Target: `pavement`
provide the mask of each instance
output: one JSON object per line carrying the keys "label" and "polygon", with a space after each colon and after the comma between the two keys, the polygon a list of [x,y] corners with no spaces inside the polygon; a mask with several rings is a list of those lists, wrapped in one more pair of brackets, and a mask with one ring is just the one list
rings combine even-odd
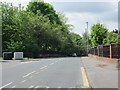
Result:
{"label": "pavement", "polygon": [[36,61],[34,60],[24,62],[16,61],[4,62],[0,62],[0,65],[2,65],[2,68],[0,68],[0,72],[2,72],[2,86],[0,88],[83,88],[84,85],[83,80],[84,80],[82,75],[85,75],[84,69],[82,63],[80,59],[80,57],[66,57],[64,58],[57,58],[39,59],[41,60],[37,59]]}
{"label": "pavement", "polygon": [[90,84],[92,88],[118,88],[118,71],[117,64],[113,64],[100,60],[98,60],[93,57],[81,57],[81,58],[83,65],[85,68],[88,78]]}

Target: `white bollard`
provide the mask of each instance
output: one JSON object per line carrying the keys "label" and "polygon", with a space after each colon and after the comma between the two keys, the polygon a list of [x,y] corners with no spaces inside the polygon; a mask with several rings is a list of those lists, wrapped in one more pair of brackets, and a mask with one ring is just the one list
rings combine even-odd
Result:
{"label": "white bollard", "polygon": [[23,52],[14,52],[14,59],[17,60],[22,60],[23,58]]}

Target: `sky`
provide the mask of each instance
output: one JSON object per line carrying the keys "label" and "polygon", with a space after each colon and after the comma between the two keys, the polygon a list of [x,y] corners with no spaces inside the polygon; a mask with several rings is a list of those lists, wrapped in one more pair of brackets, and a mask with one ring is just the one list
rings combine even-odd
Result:
{"label": "sky", "polygon": [[[113,29],[118,28],[118,1],[116,0],[112,1],[114,0],[86,0],[82,1],[84,0],[45,0],[45,2],[47,2],[53,5],[55,10],[59,12],[62,12],[68,20],[67,22],[68,24],[72,24],[74,27],[72,32],[74,32],[80,35],[82,35],[85,31],[86,26],[87,28],[86,22],[88,22],[89,28],[89,34],[91,30],[90,29],[92,25],[98,23],[98,22],[104,24],[107,29],[108,27],[109,31],[115,30]],[[2,2],[6,1],[7,2],[13,3],[13,5],[17,6],[18,4],[22,4],[22,6],[26,6],[31,0],[16,0],[18,1],[14,0],[1,0]]]}

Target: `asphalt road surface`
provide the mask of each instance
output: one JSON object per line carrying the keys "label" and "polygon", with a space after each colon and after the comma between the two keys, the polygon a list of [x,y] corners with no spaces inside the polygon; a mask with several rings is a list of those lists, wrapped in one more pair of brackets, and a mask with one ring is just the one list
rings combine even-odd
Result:
{"label": "asphalt road surface", "polygon": [[5,62],[0,62],[1,63],[2,63],[2,68],[0,68],[0,72],[2,72],[2,87],[0,88],[83,88],[83,82],[81,69],[82,65],[82,63],[79,57],[67,57],[65,58],[56,58],[42,59],[35,61],[27,61],[23,62],[17,61]]}

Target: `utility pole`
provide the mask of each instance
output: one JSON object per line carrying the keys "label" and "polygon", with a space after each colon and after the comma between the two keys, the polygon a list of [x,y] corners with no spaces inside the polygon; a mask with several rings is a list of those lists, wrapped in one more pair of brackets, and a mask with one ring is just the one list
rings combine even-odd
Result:
{"label": "utility pole", "polygon": [[87,27],[86,30],[86,42],[87,50],[86,54],[88,54],[88,43],[89,45],[88,40],[88,22],[86,22]]}

